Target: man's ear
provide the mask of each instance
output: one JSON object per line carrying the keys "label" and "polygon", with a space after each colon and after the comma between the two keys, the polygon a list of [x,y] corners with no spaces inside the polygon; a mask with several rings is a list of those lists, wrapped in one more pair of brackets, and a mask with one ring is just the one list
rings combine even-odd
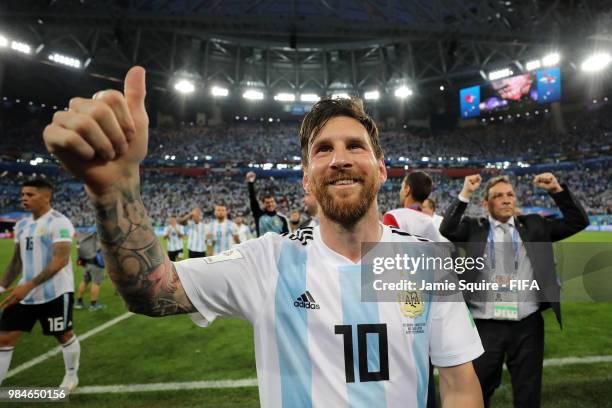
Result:
{"label": "man's ear", "polygon": [[381,157],[378,161],[379,177],[380,185],[384,184],[388,178],[387,171],[385,164],[384,156],[381,156]]}
{"label": "man's ear", "polygon": [[308,192],[312,192],[311,188],[310,190],[309,179],[307,169],[304,168],[303,171],[303,177],[302,182],[304,190],[304,191]]}

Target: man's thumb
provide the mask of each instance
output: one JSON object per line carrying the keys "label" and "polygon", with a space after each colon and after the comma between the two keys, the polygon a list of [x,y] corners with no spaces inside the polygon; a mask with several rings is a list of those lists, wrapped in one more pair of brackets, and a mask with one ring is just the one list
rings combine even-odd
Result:
{"label": "man's thumb", "polygon": [[146,115],[145,104],[146,89],[145,78],[145,69],[139,66],[133,66],[128,72],[125,78],[124,87],[124,93],[129,110],[132,115],[140,119],[142,115]]}

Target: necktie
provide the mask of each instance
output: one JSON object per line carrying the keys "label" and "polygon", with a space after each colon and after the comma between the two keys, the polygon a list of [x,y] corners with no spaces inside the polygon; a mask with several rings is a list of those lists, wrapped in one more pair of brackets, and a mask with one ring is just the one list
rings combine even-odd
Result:
{"label": "necktie", "polygon": [[501,259],[502,263],[502,270],[506,275],[510,275],[514,274],[514,250],[512,240],[511,226],[507,224],[500,224],[499,226],[503,232],[503,240],[501,244],[502,248],[502,255]]}

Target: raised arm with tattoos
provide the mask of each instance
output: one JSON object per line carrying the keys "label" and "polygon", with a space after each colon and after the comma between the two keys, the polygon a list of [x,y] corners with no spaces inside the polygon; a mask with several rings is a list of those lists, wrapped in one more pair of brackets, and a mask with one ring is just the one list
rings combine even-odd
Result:
{"label": "raised arm with tattoos", "polygon": [[70,101],[69,110],[55,113],[51,124],[46,127],[43,136],[48,150],[59,158],[68,170],[83,180],[96,213],[97,229],[102,246],[109,275],[131,311],[152,316],[160,316],[195,311],[178,278],[175,268],[160,245],[148,218],[140,194],[139,163],[146,155],[148,139],[148,118],[145,108],[145,71],[140,67],[133,67],[126,76],[124,94],[112,89],[96,93],[91,99],[74,98]]}

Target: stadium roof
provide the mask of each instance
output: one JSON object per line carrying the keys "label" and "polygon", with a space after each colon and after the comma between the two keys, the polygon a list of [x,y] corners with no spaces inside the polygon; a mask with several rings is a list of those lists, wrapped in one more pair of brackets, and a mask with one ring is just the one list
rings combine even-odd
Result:
{"label": "stadium roof", "polygon": [[95,77],[120,80],[128,67],[137,64],[145,66],[158,88],[164,89],[177,73],[188,74],[203,84],[220,84],[230,87],[259,86],[270,90],[283,89],[300,92],[313,89],[328,92],[338,89],[358,94],[373,88],[389,91],[395,86],[409,84],[424,93],[443,84],[458,86],[481,80],[480,72],[500,68],[512,62],[539,57],[552,50],[572,51],[590,41],[611,42],[603,27],[609,26],[612,1],[567,1],[535,0],[529,1],[409,0],[253,0],[249,1],[229,0],[130,0],[114,1],[4,0],[0,15],[3,33],[30,43],[38,53],[59,52],[90,63],[86,71]]}

